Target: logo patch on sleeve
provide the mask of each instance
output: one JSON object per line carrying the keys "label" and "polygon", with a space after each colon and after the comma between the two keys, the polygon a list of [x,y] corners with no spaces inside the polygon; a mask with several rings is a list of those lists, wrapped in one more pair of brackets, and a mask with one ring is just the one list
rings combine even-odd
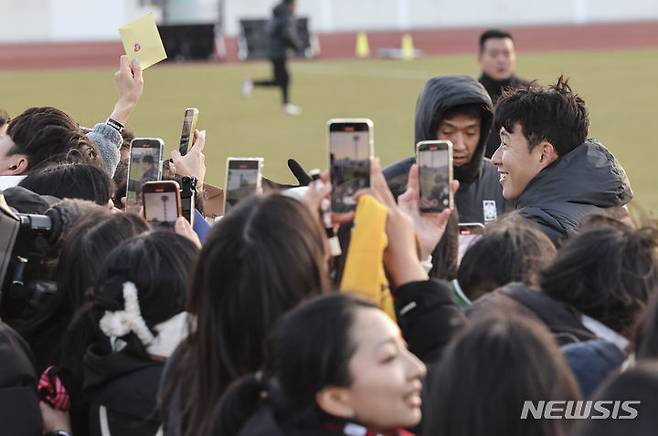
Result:
{"label": "logo patch on sleeve", "polygon": [[486,223],[498,220],[497,219],[497,211],[496,204],[495,200],[483,200],[483,208],[484,222]]}

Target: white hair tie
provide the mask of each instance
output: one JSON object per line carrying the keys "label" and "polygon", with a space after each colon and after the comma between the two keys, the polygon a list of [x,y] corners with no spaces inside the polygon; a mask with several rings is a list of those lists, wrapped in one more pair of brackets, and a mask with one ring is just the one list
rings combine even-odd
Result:
{"label": "white hair tie", "polygon": [[136,335],[144,346],[148,345],[155,339],[151,331],[150,331],[142,317],[137,294],[137,289],[134,283],[130,282],[123,283],[124,310],[111,312],[106,310],[99,323],[100,328],[103,333],[110,338],[114,349],[115,347],[116,339],[132,332]]}

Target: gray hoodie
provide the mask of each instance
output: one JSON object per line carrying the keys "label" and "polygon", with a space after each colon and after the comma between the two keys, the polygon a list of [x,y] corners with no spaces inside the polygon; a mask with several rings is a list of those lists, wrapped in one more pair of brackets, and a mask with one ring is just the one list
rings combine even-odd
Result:
{"label": "gray hoodie", "polygon": [[[460,187],[455,196],[456,206],[461,222],[488,222],[503,214],[507,208],[507,204],[502,196],[502,191],[497,170],[489,160],[484,158],[487,139],[492,123],[492,102],[485,88],[472,77],[464,75],[434,77],[428,81],[418,99],[416,106],[414,152],[416,143],[425,140],[435,140],[438,126],[445,112],[456,106],[475,103],[481,105],[482,111],[480,139],[471,161],[467,164],[454,168],[455,179],[460,181]],[[396,197],[404,192],[406,188],[409,169],[415,161],[415,157],[411,157],[391,165],[384,170],[384,174],[391,190]]]}
{"label": "gray hoodie", "polygon": [[583,219],[588,215],[601,211],[606,208],[623,206],[633,198],[630,183],[623,168],[610,152],[601,144],[593,139],[589,139],[542,171],[531,180],[516,202],[516,207],[523,216],[537,223],[552,241],[558,245],[562,239],[576,232]]}

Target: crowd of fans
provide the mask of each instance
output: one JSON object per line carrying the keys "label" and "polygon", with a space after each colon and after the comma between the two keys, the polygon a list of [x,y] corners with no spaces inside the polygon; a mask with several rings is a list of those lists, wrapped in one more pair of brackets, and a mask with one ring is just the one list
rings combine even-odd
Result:
{"label": "crowd of fans", "polygon": [[[264,193],[247,198],[208,229],[179,217],[174,230],[153,230],[140,215],[123,212],[130,133],[124,129],[145,85],[139,65],[122,56],[115,80],[119,98],[107,121],[85,130],[65,112],[52,107],[31,107],[13,118],[0,110],[0,176],[27,176],[2,192],[4,213],[47,215],[55,224],[50,232],[37,235],[20,234],[11,252],[1,253],[9,264],[0,296],[0,421],[4,435],[222,435],[409,435],[484,436],[650,434],[658,424],[658,231],[652,222],[634,219],[627,206],[633,195],[623,168],[602,144],[590,138],[587,106],[562,76],[549,88],[515,78],[513,40],[506,32],[488,31],[479,42],[483,77],[449,76],[430,78],[417,101],[414,140],[449,139],[454,145],[455,209],[433,214],[419,212],[418,168],[413,157],[382,169],[377,158],[371,164],[372,187],[359,192],[356,216],[335,217],[343,255],[332,256],[319,209],[330,194],[328,173],[299,191],[268,182]],[[637,401],[635,420],[617,420],[619,409],[602,420],[521,416],[527,402],[577,402],[588,400]],[[203,211],[206,134],[202,130],[188,154],[174,153],[163,174],[165,178],[197,177],[200,215]],[[485,223],[484,233],[458,258],[458,223]]]}

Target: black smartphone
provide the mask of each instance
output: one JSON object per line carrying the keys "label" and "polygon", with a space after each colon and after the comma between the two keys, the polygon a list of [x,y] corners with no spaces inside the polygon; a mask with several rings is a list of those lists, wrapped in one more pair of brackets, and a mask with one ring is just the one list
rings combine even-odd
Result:
{"label": "black smartphone", "polygon": [[181,180],[181,187],[180,191],[181,203],[182,216],[186,218],[191,225],[194,225],[196,192],[196,178],[185,176],[183,176]]}
{"label": "black smartphone", "polygon": [[251,195],[261,193],[261,190],[263,158],[234,158],[231,157],[227,159],[226,185],[224,213],[225,215],[242,200]]}
{"label": "black smartphone", "polygon": [[146,221],[154,228],[159,228],[174,229],[176,220],[182,214],[181,209],[180,188],[177,182],[173,181],[155,181],[151,182],[147,182],[143,185],[141,193],[143,202],[143,215]]}
{"label": "black smartphone", "polygon": [[182,156],[186,155],[190,146],[194,144],[195,138],[195,131],[197,127],[199,112],[198,108],[187,108],[184,114],[184,118],[179,148],[180,153]]}
{"label": "black smartphone", "polygon": [[128,171],[128,179],[126,197],[126,212],[139,213],[142,203],[141,189],[144,184],[151,181],[157,181],[161,179],[162,175],[162,160],[164,148],[164,141],[159,138],[136,138],[131,141]]}
{"label": "black smartphone", "polygon": [[452,151],[452,143],[449,141],[422,141],[416,144],[419,182],[419,207],[421,212],[440,212],[447,208],[454,208],[454,200],[451,187],[453,178]]}
{"label": "black smartphone", "polygon": [[373,121],[365,119],[332,119],[328,121],[328,141],[330,174],[332,186],[331,202],[333,213],[346,213],[356,209],[356,201],[353,196],[359,189],[371,187],[371,160],[374,152],[373,141]]}

